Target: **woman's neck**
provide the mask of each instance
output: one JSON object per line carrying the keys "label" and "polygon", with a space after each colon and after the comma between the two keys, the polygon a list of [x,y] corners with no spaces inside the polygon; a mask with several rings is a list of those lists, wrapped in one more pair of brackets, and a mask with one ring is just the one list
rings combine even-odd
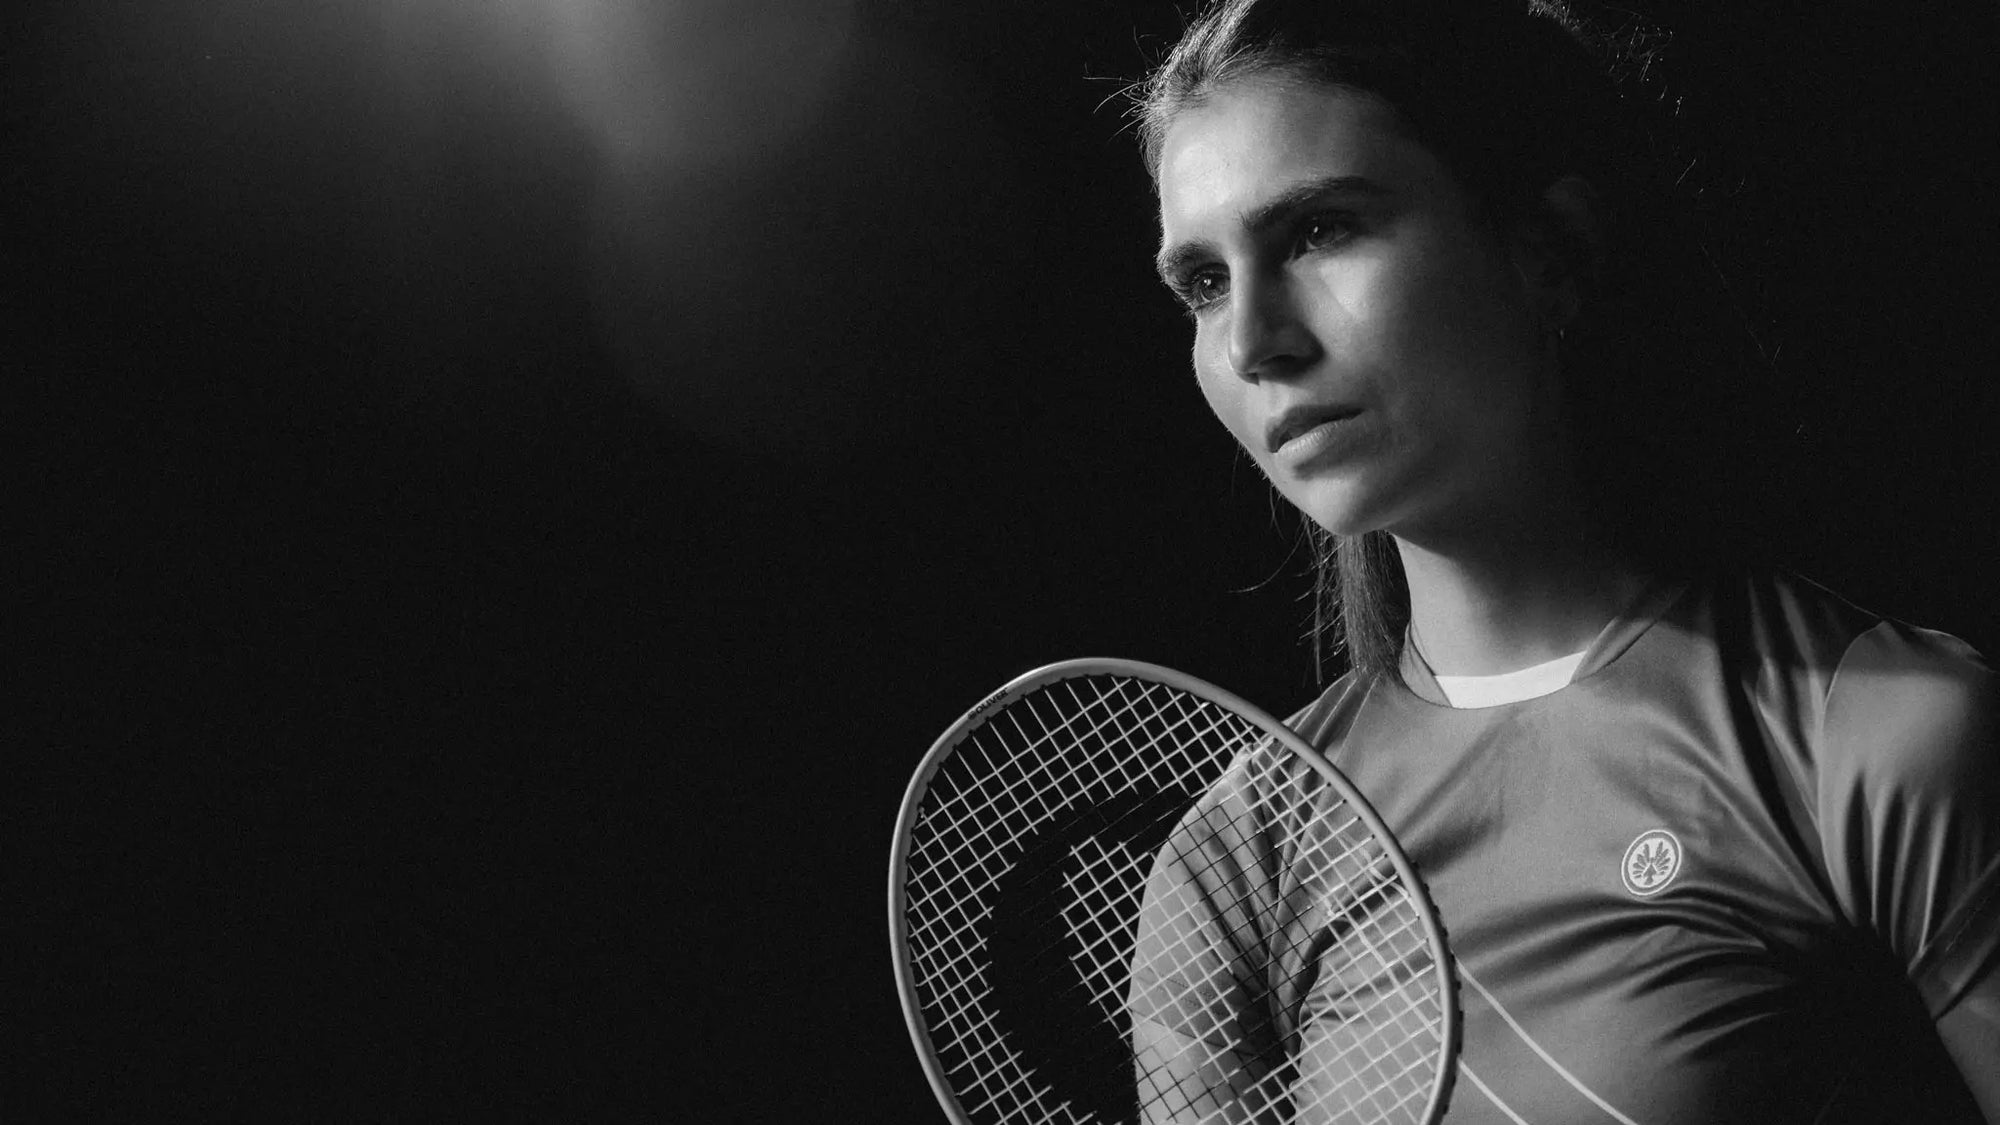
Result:
{"label": "woman's neck", "polygon": [[1410,596],[1412,634],[1422,657],[1435,674],[1488,675],[1512,672],[1586,649],[1606,623],[1634,599],[1647,580],[1640,568],[1581,529],[1553,535],[1544,527],[1541,534],[1484,539],[1474,546],[1442,550],[1397,538]]}

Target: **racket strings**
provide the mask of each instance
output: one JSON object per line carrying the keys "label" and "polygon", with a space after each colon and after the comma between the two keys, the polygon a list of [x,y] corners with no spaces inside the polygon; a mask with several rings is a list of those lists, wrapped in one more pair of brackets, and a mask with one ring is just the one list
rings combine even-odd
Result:
{"label": "racket strings", "polygon": [[1094,836],[1073,848],[1072,857],[1081,873],[1064,875],[1071,903],[1062,909],[1073,961],[1100,1013],[1116,1026],[1122,1018],[1130,976],[1130,910],[1123,909],[1143,892],[1145,870],[1153,857],[1135,854],[1121,841],[1109,848]]}
{"label": "racket strings", "polygon": [[[933,937],[924,930],[938,921],[957,919],[959,930],[984,919],[987,909],[967,911],[968,904],[979,903],[994,879],[1005,872],[1004,851],[1049,818],[1082,799],[1083,787],[1099,783],[1103,776],[1085,777],[1081,770],[1091,759],[1063,762],[1031,756],[1046,740],[1065,733],[1073,733],[1074,720],[1011,752],[1002,761],[982,760],[971,784],[923,815],[917,831],[934,839],[941,850],[925,849],[912,852],[910,883],[921,884],[934,864],[943,877],[929,892],[957,892],[941,902],[931,901],[929,916],[912,925],[911,939]],[[1185,764],[1175,772],[1147,779],[1166,788],[1185,787],[1206,762],[1184,754]],[[1158,748],[1161,741],[1176,732],[1170,726],[1131,751],[1139,757]],[[1028,801],[1041,799],[1051,792],[1067,793],[1066,804],[1029,808]],[[1188,734],[1181,750],[1215,734],[1216,723]],[[974,739],[974,754],[994,750],[990,741]],[[1009,769],[1026,762],[1026,773],[1010,780]],[[1007,809],[1011,824],[996,823],[995,814]],[[1136,778],[1120,777],[1125,787],[1136,783]],[[1006,830],[1005,838],[995,836],[996,827]],[[975,797],[988,803],[982,806],[971,804]],[[989,782],[1004,788],[990,793]]]}
{"label": "racket strings", "polygon": [[[1105,821],[1102,834],[1091,836],[1072,848],[1070,868],[1064,877],[1062,916],[1069,925],[1065,934],[1053,935],[1048,947],[1067,945],[1074,950],[1071,956],[1095,997],[1123,996],[1125,979],[1129,976],[1130,936],[1137,898],[1154,857],[1152,848],[1134,853],[1121,838],[1142,832],[1149,825],[1132,826],[1138,812],[1127,812]],[[1223,758],[1237,756],[1264,736],[1237,717],[1213,708],[1203,725],[1189,733],[1180,729],[1183,723],[1162,731],[1142,745],[1132,745],[1130,753],[1142,758],[1158,748],[1161,739],[1169,736],[1215,739],[1228,720],[1237,726],[1222,737]],[[1193,796],[1190,768],[1204,763],[1190,757],[1187,768],[1169,776],[1169,785],[1183,785],[1182,793]],[[1116,1023],[1123,1020],[1123,1004],[1105,1008],[1106,1018]],[[1103,843],[1104,833],[1116,839],[1115,851]],[[1084,852],[1095,847],[1097,856],[1087,859]],[[1046,908],[1046,902],[1037,902],[1030,908]]]}
{"label": "racket strings", "polygon": [[[988,944],[978,928],[991,919],[993,885],[1006,868],[995,861],[1042,824],[1072,807],[1143,786],[1182,792],[1190,801],[1253,731],[1239,717],[1188,705],[1187,698],[1143,682],[1123,681],[1079,691],[1076,683],[1063,684],[1062,699],[1032,698],[1012,706],[959,750],[964,776],[934,779],[931,789],[943,797],[921,817],[916,836],[930,835],[932,847],[913,849],[909,880],[913,889],[928,876],[942,876],[930,911],[912,911],[909,939],[920,978],[933,981],[943,1039],[959,1039],[965,1060],[953,1069],[962,1078],[982,1071],[973,1086],[980,1113],[998,1121],[1058,1119],[1018,1071],[1019,1055],[1001,1046],[998,1029],[981,1009],[992,993],[978,962]],[[1106,998],[1122,998],[1131,909],[1151,855],[1136,856],[1125,850],[1119,871],[1082,863],[1067,882],[1089,879],[1096,904],[1070,907],[1068,920],[1076,927],[1093,919],[1103,932],[1097,942],[1078,942],[1076,980],[1092,991],[1098,1008]],[[1060,755],[1049,750],[1059,740],[1067,747]]]}
{"label": "racket strings", "polygon": [[[1076,724],[1090,716],[1082,707],[1069,719],[1032,735],[1020,727],[1020,707],[1010,709],[1002,720],[1013,727],[1014,744],[998,740],[991,727],[981,730],[959,754],[979,756],[975,769],[967,771],[970,783],[926,810],[918,828],[941,840],[955,833],[964,845],[935,858],[946,862],[960,859],[964,850],[978,845],[991,850],[1001,843],[991,835],[996,826],[1011,831],[1010,844],[1048,817],[1085,800],[1109,777],[1122,790],[1144,781],[1166,787],[1182,786],[1209,763],[1201,757],[1185,754],[1179,770],[1170,773],[1158,767],[1173,765],[1171,758],[1135,777],[1129,761],[1159,747],[1165,738],[1179,736],[1181,751],[1197,746],[1217,732],[1223,717],[1215,715],[1204,729],[1182,729],[1199,718],[1192,713],[1153,733],[1144,745],[1131,745],[1131,727],[1119,732],[1128,752],[1116,756],[1093,753],[1083,741],[1114,723],[1135,720],[1139,699],[1083,729]],[[1074,738],[1083,752],[1054,756],[1043,753],[1054,739]],[[1042,700],[1024,700],[1027,709],[1038,718]],[[1004,809],[1012,814],[1006,823],[995,823],[993,814]],[[1100,773],[1083,777],[1082,770],[1095,765]],[[1049,800],[1052,794],[1061,798],[1060,804]]]}
{"label": "racket strings", "polygon": [[[961,753],[978,757],[969,786],[958,790],[920,818],[916,833],[959,843],[940,853],[912,851],[910,883],[919,886],[932,862],[949,874],[928,893],[951,893],[928,918],[913,923],[909,939],[933,939],[923,929],[939,920],[956,920],[959,930],[969,930],[985,920],[991,908],[984,893],[1006,869],[999,857],[1047,820],[1093,796],[1098,800],[1142,784],[1197,795],[1199,776],[1256,734],[1241,718],[1216,709],[1202,716],[1179,695],[1166,696],[1178,713],[1170,724],[1155,727],[1143,743],[1134,741],[1134,732],[1152,726],[1158,715],[1138,711],[1149,696],[1167,693],[1158,685],[1125,680],[1147,690],[1085,728],[1078,724],[1093,717],[1092,707],[1107,703],[1109,691],[1085,702],[1068,683],[1072,717],[1032,734],[1020,727],[1019,704],[1005,715],[1020,743],[1012,745],[987,736],[992,727],[981,730]],[[1081,740],[1109,729],[1115,730],[1126,749],[1116,756],[1102,754]],[[1078,739],[1075,750],[1058,757],[1044,752],[1058,738]],[[1022,701],[1038,720],[1047,702],[1033,698]],[[1177,740],[1162,758],[1151,757],[1169,738]],[[1048,800],[1050,793],[1063,796],[1060,805]],[[1107,778],[1118,783],[1115,789],[1104,788]],[[1153,763],[1149,769],[1134,768],[1134,763]],[[965,911],[967,903],[979,903],[980,909]],[[996,827],[1008,834],[996,838]]]}
{"label": "racket strings", "polygon": [[[1013,782],[1003,796],[1031,821],[1022,831],[1066,808],[1145,784],[1166,788],[1184,788],[1217,758],[1215,742],[1226,751],[1252,734],[1247,729],[1224,732],[1223,727],[1236,717],[1218,714],[1205,716],[1184,707],[1166,726],[1155,725],[1158,715],[1140,716],[1141,699],[1134,699],[1088,728],[1078,729],[1075,719],[1048,725],[1037,735],[1020,728],[1020,708],[1010,710],[1005,719],[1025,741],[1002,762],[986,762],[994,780],[1008,779],[1010,770],[1026,761],[1029,770]],[[1054,738],[1078,739],[1076,747],[1061,757],[1038,756]],[[969,808],[972,816],[983,817],[1003,806],[982,788],[977,795],[989,803]],[[1124,746],[1097,748],[1084,740],[1096,736],[1113,738]],[[1148,757],[1170,739],[1176,740],[1164,758],[1150,763]],[[1045,700],[1029,699],[1026,710],[1039,720]],[[975,749],[991,752],[993,743],[975,738]],[[1147,732],[1143,744],[1134,738],[1141,729]],[[1078,708],[1090,706],[1075,698]]]}
{"label": "racket strings", "polygon": [[[1425,978],[1431,962],[1421,914],[1404,896],[1384,853],[1353,815],[1328,828],[1335,807],[1324,806],[1317,834],[1308,826],[1293,827],[1289,839],[1306,841],[1294,855],[1269,859],[1297,887],[1320,887],[1319,899],[1304,909],[1277,899],[1258,905],[1239,898],[1218,910],[1208,898],[1190,904],[1181,914],[1152,922],[1156,931],[1189,930],[1179,947],[1161,950],[1157,959],[1170,966],[1208,965],[1211,973],[1163,999],[1167,1012],[1194,1002],[1196,1010],[1214,1010],[1209,997],[1236,987],[1242,999],[1228,1007],[1240,1021],[1243,1011],[1262,1013],[1260,1026],[1206,1027],[1181,1021],[1193,1042],[1176,1057],[1157,1061],[1157,1071],[1174,1076],[1170,1082],[1142,1073],[1166,1120],[1195,1120],[1204,1104],[1301,1121],[1411,1121],[1425,1109],[1442,1039],[1443,1010]],[[1292,1007],[1283,987],[1307,973],[1308,963],[1336,979],[1331,993],[1348,1002],[1314,1014],[1301,1045],[1298,1029],[1281,1026],[1278,1014]],[[1231,837],[1267,819],[1287,820],[1299,811],[1279,798],[1260,811],[1254,798],[1232,821],[1208,813],[1195,840],[1222,841],[1217,860],[1243,850]],[[1277,775],[1278,760],[1260,753],[1265,768],[1234,789],[1239,794],[1299,792]],[[1192,848],[1179,848],[1180,878],[1202,886],[1213,882],[1213,866],[1185,865]],[[1246,1046],[1283,1040],[1292,1068],[1279,1067]],[[1315,924],[1286,924],[1286,911],[1302,916],[1315,908],[1327,915]],[[1290,946],[1271,943],[1270,936],[1289,932],[1301,938]],[[1340,1041],[1315,1041],[1327,1027],[1340,1029]],[[1242,920],[1218,931],[1216,921],[1231,917],[1232,907]],[[1244,957],[1245,948],[1267,950],[1262,962]],[[1156,915],[1162,900],[1151,900],[1148,909]],[[1197,938],[1209,944],[1203,949],[1188,948]]]}
{"label": "racket strings", "polygon": [[[1000,1065],[1013,1059],[994,1054],[990,1022],[964,1023],[988,995],[976,960],[985,949],[977,928],[991,917],[991,885],[1006,869],[999,859],[1042,821],[1092,797],[1109,782],[1122,790],[1148,778],[1194,792],[1216,756],[1215,719],[1198,728],[1199,715],[1182,704],[1141,716],[1148,697],[1159,693],[1153,684],[1116,684],[1087,698],[1069,686],[1062,716],[1041,698],[1009,709],[1002,722],[991,724],[958,755],[972,768],[932,786],[946,797],[926,812],[918,834],[928,832],[937,844],[912,855],[910,882],[914,887],[936,872],[946,876],[928,898],[933,910],[913,913],[910,940],[921,975],[933,981],[944,1002],[938,1014],[947,1025],[963,1023],[970,1065]],[[1092,747],[1092,739],[1124,743],[1126,751],[1112,756]],[[1046,749],[1059,738],[1086,752],[1051,755]],[[1003,1083],[991,1091],[996,1100],[1009,1100],[1014,1086]]]}
{"label": "racket strings", "polygon": [[[1365,825],[1319,779],[1239,715],[1173,688],[1123,677],[1091,676],[1045,686],[1001,708],[939,767],[916,819],[907,868],[906,923],[916,993],[939,1058],[966,1111],[979,1122],[1131,1120],[1132,1112],[1079,1098],[1056,1072],[1067,1069],[1121,1076],[1140,1121],[1251,1120],[1391,1122],[1418,1119],[1435,1072],[1441,1007],[1425,976],[1429,956],[1424,925]],[[1033,943],[1007,952],[1037,966],[1036,987],[1072,1006],[1101,1031],[1102,1058],[1049,1060],[1020,1049],[1041,1029],[1008,1025],[995,1002],[996,910],[1005,906],[1050,918]],[[1025,892],[1014,886],[1052,824],[1106,807],[1082,836],[1057,848],[1050,875]],[[1134,1063],[1131,1035],[1148,1014],[1177,1013],[1174,1053]],[[1148,896],[1148,873],[1177,856],[1179,885],[1212,888],[1174,912]],[[1142,926],[1180,934],[1148,959],[1134,941]],[[1296,1016],[1312,1003],[1301,982],[1316,976],[1331,984],[1315,1020]],[[1237,860],[1255,854],[1267,869],[1246,875]],[[1171,797],[1168,813],[1134,795]],[[1200,816],[1180,814],[1199,800],[1209,808]]]}

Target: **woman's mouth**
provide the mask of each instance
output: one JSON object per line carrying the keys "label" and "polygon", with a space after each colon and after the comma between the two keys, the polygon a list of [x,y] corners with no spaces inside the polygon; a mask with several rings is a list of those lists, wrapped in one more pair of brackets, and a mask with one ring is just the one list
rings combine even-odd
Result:
{"label": "woman's mouth", "polygon": [[1307,454],[1306,445],[1313,445],[1315,451],[1331,439],[1342,424],[1360,413],[1360,408],[1345,404],[1301,404],[1286,408],[1266,428],[1267,452],[1291,459]]}

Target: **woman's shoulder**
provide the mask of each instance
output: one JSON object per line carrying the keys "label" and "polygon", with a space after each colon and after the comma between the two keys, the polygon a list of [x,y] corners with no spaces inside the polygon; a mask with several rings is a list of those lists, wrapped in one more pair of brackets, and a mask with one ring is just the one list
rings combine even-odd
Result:
{"label": "woman's shoulder", "polygon": [[[1818,694],[1795,778],[1815,822],[1830,884],[1851,919],[1877,932],[1902,959],[1935,1015],[1948,1009],[1971,980],[1989,977],[1994,939],[1961,940],[1964,934],[1991,934],[2000,915],[2000,677],[1976,649],[1954,635],[1865,611],[1797,575],[1761,578],[1760,612],[1793,631],[1798,647],[1837,647],[1823,673],[1809,678]],[[1785,677],[1783,670],[1767,669],[1766,688]]]}
{"label": "woman's shoulder", "polygon": [[1974,690],[1992,677],[1991,667],[1971,645],[1951,633],[1913,624],[1862,606],[1801,573],[1777,568],[1742,568],[1708,574],[1692,583],[1699,592],[1693,612],[1707,617],[1717,639],[1738,656],[1755,659],[1774,672],[1811,676],[1828,696],[1841,684],[1843,670],[1858,673],[1843,678],[1852,681],[1889,673],[1955,682]]}
{"label": "woman's shoulder", "polygon": [[1819,737],[1820,755],[1832,768],[1847,770],[1855,783],[1882,798],[1887,790],[1908,795],[1925,794],[1938,799],[1959,799],[1975,795],[2000,812],[2000,677],[1973,647],[1952,635],[1885,618],[1856,636],[1845,648],[1827,688]]}
{"label": "woman's shoulder", "polygon": [[1310,745],[1323,749],[1334,744],[1350,725],[1361,703],[1367,695],[1368,680],[1351,669],[1325,687],[1313,700],[1288,716],[1283,723]]}
{"label": "woman's shoulder", "polygon": [[1827,823],[1901,807],[1969,806],[2000,810],[2000,676],[1973,646],[1949,633],[1908,623],[1864,608],[1812,580],[1791,572],[1762,570],[1711,578],[1708,594],[1718,641],[1747,683],[1769,729],[1790,729],[1789,743],[1801,781]]}

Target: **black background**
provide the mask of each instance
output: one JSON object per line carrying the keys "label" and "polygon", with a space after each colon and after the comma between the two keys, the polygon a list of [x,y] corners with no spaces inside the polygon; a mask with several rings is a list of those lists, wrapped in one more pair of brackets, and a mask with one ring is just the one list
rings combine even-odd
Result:
{"label": "black background", "polygon": [[[1283,712],[1312,693],[1290,524],[1205,410],[1185,368],[1186,325],[1150,276],[1149,186],[1112,97],[1181,26],[1173,4],[1079,2],[374,0],[298,5],[178,1],[6,16],[4,364],[18,469],[11,634],[22,697],[8,715],[14,904],[12,1104],[92,1117],[116,1107],[201,1107],[220,1115],[937,1121],[900,1019],[884,936],[883,861],[906,776],[935,733],[1000,680],[1056,657],[1115,654],[1182,666]],[[1898,5],[1655,1],[1641,6],[1677,33],[1656,72],[1709,156],[1690,174],[1748,316],[1779,353],[1768,401],[1812,465],[1779,533],[1806,572],[1877,608],[1995,647],[1994,495],[1995,21],[1987,0]]]}

